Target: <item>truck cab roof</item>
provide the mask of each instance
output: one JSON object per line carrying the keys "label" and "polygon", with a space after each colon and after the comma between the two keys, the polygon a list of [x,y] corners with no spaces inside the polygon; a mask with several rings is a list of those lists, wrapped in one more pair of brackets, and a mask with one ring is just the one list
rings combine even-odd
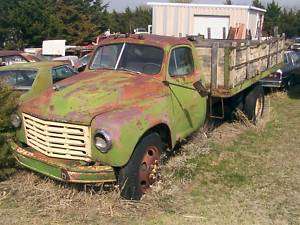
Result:
{"label": "truck cab roof", "polygon": [[153,35],[145,34],[141,35],[137,35],[133,34],[134,35],[128,35],[110,36],[104,39],[99,45],[103,45],[115,43],[121,43],[125,42],[130,43],[143,44],[155,46],[161,48],[167,48],[176,45],[191,45],[191,42],[186,38],[171,37],[167,36]]}

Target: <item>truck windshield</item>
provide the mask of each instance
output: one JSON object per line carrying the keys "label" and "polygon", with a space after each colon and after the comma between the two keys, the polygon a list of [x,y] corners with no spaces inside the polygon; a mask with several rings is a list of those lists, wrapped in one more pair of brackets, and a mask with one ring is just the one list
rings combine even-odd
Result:
{"label": "truck windshield", "polygon": [[124,43],[119,44],[115,44],[103,46],[98,49],[91,65],[91,69],[105,69],[124,70],[138,73],[142,73],[154,75],[160,72],[163,59],[163,50],[159,48],[153,46],[134,44]]}

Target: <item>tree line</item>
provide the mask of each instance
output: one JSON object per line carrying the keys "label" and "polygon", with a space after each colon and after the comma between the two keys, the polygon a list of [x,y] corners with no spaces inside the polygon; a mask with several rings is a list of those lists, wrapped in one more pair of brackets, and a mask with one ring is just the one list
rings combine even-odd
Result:
{"label": "tree line", "polygon": [[[264,25],[264,29],[265,33],[270,34],[272,34],[275,26],[278,26],[278,29],[279,33],[285,33],[287,37],[291,38],[296,36],[300,36],[300,10],[298,9],[288,9],[280,7],[275,1],[270,2],[272,3],[267,4],[266,9]],[[262,6],[260,3],[259,5],[255,5],[258,6]],[[254,2],[260,2],[256,0],[255,0]]]}
{"label": "tree line", "polygon": [[[152,23],[151,9],[147,7],[139,7],[135,9],[126,8],[124,12],[108,11],[108,5],[101,0],[5,0],[0,0],[0,49],[21,49],[25,47],[36,47],[41,46],[42,41],[46,39],[66,39],[68,44],[80,45],[90,43],[97,36],[109,29],[111,32],[132,33],[134,28],[141,27],[147,28],[148,25]],[[289,37],[300,35],[300,9],[289,9],[281,8],[274,0],[265,6],[258,0],[253,0],[252,5],[266,9],[264,29],[265,34],[272,34],[274,26],[279,26],[279,32],[284,33]],[[172,2],[183,2],[188,3],[192,0],[169,0]],[[234,1],[228,0],[223,4],[234,4]]]}
{"label": "tree line", "polygon": [[8,0],[0,0],[0,49],[21,49],[25,47],[36,47],[41,46],[42,41],[46,39],[66,39],[68,44],[72,44],[79,45],[91,43],[96,37],[109,29],[112,32],[119,32],[126,33],[132,31],[137,27],[147,27],[152,22],[151,9],[146,7],[138,7],[134,10],[127,8],[124,12],[108,11],[108,4],[104,4],[102,0]]}

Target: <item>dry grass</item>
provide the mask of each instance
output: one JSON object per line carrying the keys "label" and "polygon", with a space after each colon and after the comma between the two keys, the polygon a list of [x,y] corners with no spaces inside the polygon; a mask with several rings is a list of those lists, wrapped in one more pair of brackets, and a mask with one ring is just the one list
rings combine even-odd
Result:
{"label": "dry grass", "polygon": [[146,202],[137,202],[127,201],[120,199],[118,189],[112,185],[89,185],[68,185],[45,178],[28,171],[19,171],[17,174],[7,181],[1,183],[0,190],[0,209],[1,207],[0,217],[6,222],[3,224],[13,224],[24,220],[28,222],[39,224],[42,222],[41,218],[48,222],[62,224],[74,224],[74,218],[76,218],[76,223],[80,224],[88,221],[92,222],[97,220],[97,218],[105,218],[106,224],[115,218],[121,219],[125,217],[128,218],[128,211],[139,216],[151,206]]}

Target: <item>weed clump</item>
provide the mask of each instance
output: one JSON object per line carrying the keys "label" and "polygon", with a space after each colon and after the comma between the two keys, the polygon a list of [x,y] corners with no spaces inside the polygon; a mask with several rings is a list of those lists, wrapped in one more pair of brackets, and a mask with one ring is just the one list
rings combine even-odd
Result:
{"label": "weed clump", "polygon": [[6,85],[0,80],[0,180],[4,179],[14,171],[14,162],[10,149],[9,145],[6,140],[12,136],[14,132],[10,124],[10,116],[14,110],[15,110],[17,105],[18,93],[14,92],[11,87],[10,87]]}

